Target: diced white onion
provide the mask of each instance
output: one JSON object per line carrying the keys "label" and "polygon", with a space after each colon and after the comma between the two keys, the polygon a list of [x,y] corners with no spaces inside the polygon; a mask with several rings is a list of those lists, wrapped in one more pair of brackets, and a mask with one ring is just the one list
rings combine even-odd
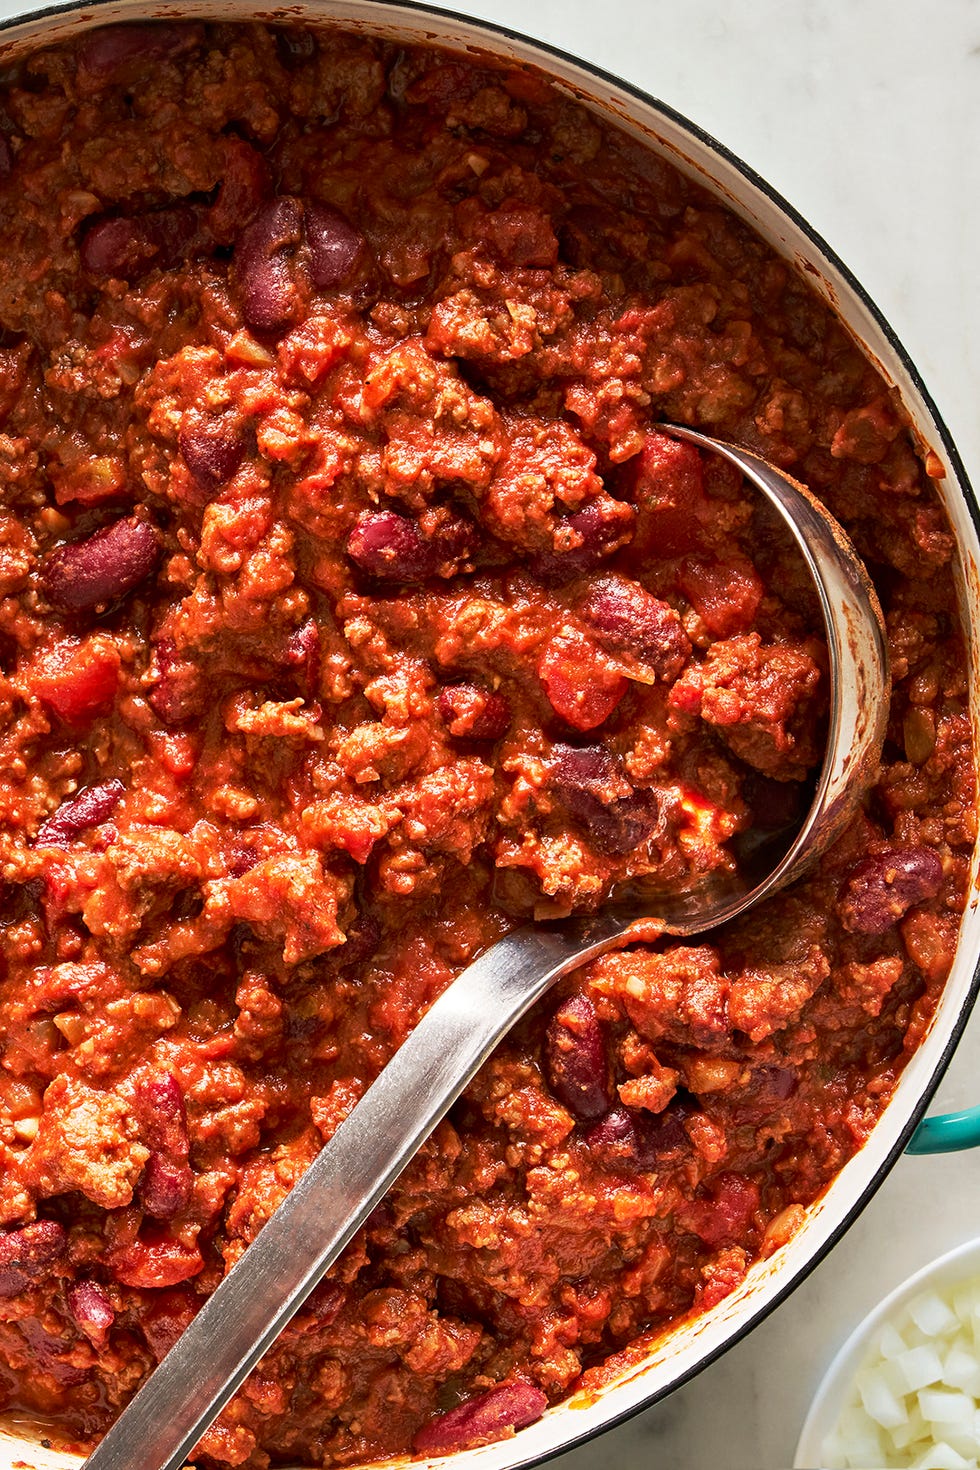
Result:
{"label": "diced white onion", "polygon": [[930,1343],[908,1349],[894,1360],[907,1392],[914,1392],[931,1384],[937,1383],[944,1378],[944,1364],[936,1347]]}
{"label": "diced white onion", "polygon": [[894,1319],[882,1325],[853,1383],[851,1393],[836,1425],[823,1445],[823,1464],[830,1470],[852,1470],[869,1465],[906,1470],[980,1470],[980,1280],[972,1280],[943,1293],[933,1288],[919,1293]]}
{"label": "diced white onion", "polygon": [[954,1424],[959,1427],[972,1426],[975,1418],[976,1404],[972,1397],[956,1390],[944,1388],[926,1388],[919,1393],[918,1399],[923,1415],[929,1422],[943,1425]]}
{"label": "diced white onion", "polygon": [[913,1470],[968,1470],[977,1463],[969,1460],[961,1455],[947,1443],[940,1441],[931,1445],[918,1457],[912,1462]]}
{"label": "diced white onion", "polygon": [[908,1305],[908,1315],[912,1320],[928,1338],[934,1338],[955,1329],[958,1319],[951,1306],[944,1301],[937,1291],[932,1290],[921,1293]]}
{"label": "diced white onion", "polygon": [[980,1360],[976,1353],[957,1340],[950,1348],[943,1365],[942,1382],[949,1386],[960,1389],[980,1400]]}

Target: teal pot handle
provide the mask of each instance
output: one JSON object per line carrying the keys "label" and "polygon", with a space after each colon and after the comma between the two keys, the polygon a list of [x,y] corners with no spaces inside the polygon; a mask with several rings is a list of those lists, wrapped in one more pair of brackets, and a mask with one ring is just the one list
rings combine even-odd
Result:
{"label": "teal pot handle", "polygon": [[907,1153],[915,1155],[950,1152],[980,1146],[980,1106],[964,1110],[925,1118],[916,1129],[906,1149]]}

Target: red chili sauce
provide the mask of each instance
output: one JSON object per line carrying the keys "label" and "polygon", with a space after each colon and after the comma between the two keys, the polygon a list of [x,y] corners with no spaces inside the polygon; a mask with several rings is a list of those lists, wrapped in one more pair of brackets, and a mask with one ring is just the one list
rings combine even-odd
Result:
{"label": "red chili sauce", "polygon": [[889,620],[895,692],[885,757],[864,811],[809,880],[699,942],[642,944],[581,970],[506,1041],[202,1443],[199,1466],[331,1465],[454,1448],[514,1431],[577,1387],[600,1383],[636,1340],[712,1307],[798,1228],[804,1211],[863,1142],[935,1010],[955,945],[975,816],[965,657],[952,580],[953,539],[895,400],[825,305],[730,212],[530,72],[325,32],[148,24],[93,32],[9,68],[0,87],[0,953],[0,1405],[54,1420],[67,1440],[94,1440],[170,1346],[438,993],[483,948],[526,916],[586,909],[627,876],[677,886],[737,860],[740,842],[798,821],[822,756],[828,685],[819,616],[808,577],[773,515],[731,469],[658,432],[660,421],[695,423],[789,467],[845,522],[874,575]]}

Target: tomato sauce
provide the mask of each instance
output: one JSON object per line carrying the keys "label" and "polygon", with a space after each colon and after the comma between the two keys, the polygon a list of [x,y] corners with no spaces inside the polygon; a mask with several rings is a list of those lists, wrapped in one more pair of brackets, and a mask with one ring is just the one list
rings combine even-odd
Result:
{"label": "tomato sauce", "polygon": [[865,1139],[935,1011],[955,945],[976,821],[966,663],[953,577],[954,543],[898,403],[828,309],[744,224],[672,169],[524,70],[327,31],[166,24],[104,29],[17,62],[0,79],[0,1408],[41,1417],[64,1441],[89,1445],[130,1398],[441,990],[484,947],[526,918],[589,910],[625,879],[678,887],[735,864],[756,837],[789,832],[805,810],[823,751],[828,682],[820,619],[808,575],[774,515],[730,468],[658,427],[684,421],[753,448],[809,484],[853,534],[888,615],[894,690],[886,753],[863,811],[810,877],[741,920],[695,941],[636,945],[576,973],[503,1044],[200,1445],[200,1466],[335,1465],[453,1449],[516,1431],[577,1387],[597,1383],[635,1342],[714,1306],[798,1228],[806,1210]]}

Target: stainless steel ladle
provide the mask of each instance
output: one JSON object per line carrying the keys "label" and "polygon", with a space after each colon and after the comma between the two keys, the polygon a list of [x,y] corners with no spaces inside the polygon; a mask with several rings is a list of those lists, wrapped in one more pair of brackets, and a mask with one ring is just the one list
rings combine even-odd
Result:
{"label": "stainless steel ladle", "polygon": [[593,915],[522,926],[489,948],[460,974],[438,998],[85,1463],[85,1470],[179,1470],[185,1458],[507,1032],[560,976],[628,940],[632,926],[654,918],[666,933],[685,937],[728,921],[792,881],[839,836],[877,769],[887,720],[889,683],[883,619],[874,590],[846,534],[811,493],[753,454],[685,428],[668,426],[666,432],[719,454],[738,468],[780,512],[808,565],[818,593],[829,647],[830,719],[825,757],[812,805],[790,847],[760,882],[741,874],[711,875],[687,892],[613,901]]}

